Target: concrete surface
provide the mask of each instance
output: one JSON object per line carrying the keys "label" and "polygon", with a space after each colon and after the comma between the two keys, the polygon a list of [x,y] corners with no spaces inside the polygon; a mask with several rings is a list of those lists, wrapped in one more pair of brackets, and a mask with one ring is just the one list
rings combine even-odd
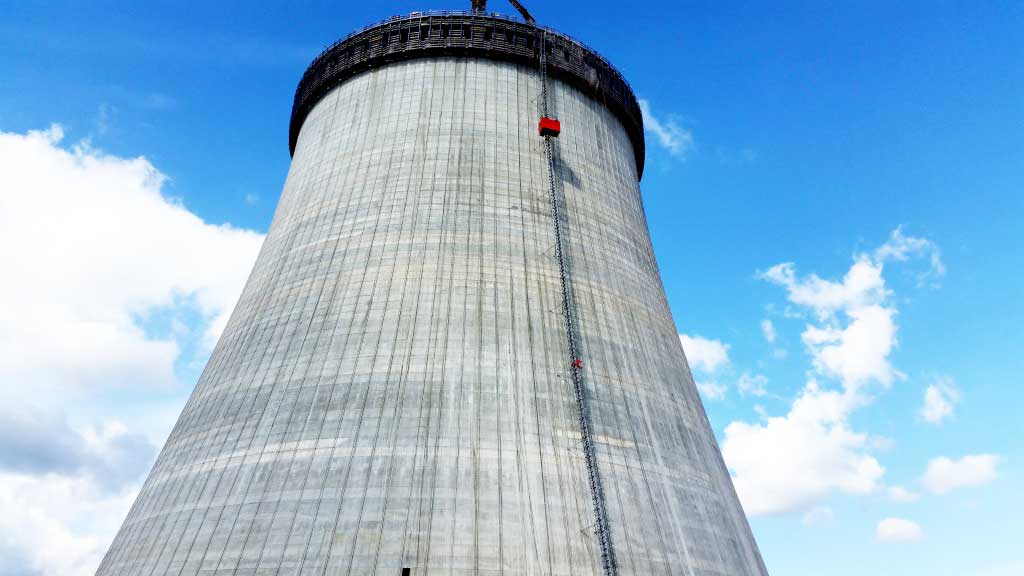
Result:
{"label": "concrete surface", "polygon": [[[542,142],[537,135],[539,75],[531,68],[479,59],[442,58],[401,62],[361,74],[333,90],[313,109],[303,126],[283,193],[262,252],[220,342],[99,571],[99,575],[288,575],[411,574],[598,575],[600,567],[570,379]],[[562,123],[557,166],[565,197],[563,228],[591,413],[619,574],[766,575],[684,358],[649,241],[631,145],[622,125],[600,103],[563,83],[552,84],[553,110]]]}

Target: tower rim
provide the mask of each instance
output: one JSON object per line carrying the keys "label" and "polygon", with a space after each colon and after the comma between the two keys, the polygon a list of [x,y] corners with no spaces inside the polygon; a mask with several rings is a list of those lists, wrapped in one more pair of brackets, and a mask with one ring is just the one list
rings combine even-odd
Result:
{"label": "tower rim", "polygon": [[565,81],[605,105],[623,125],[633,146],[638,180],[643,176],[645,149],[642,113],[632,88],[619,71],[597,51],[564,33],[502,14],[465,11],[443,11],[439,12],[413,12],[404,16],[396,16],[364,27],[335,42],[319,54],[306,69],[296,89],[290,122],[289,149],[293,156],[303,123],[314,106],[336,86],[365,71],[395,62],[441,56],[466,56],[540,66],[540,36],[546,33],[548,76]]}

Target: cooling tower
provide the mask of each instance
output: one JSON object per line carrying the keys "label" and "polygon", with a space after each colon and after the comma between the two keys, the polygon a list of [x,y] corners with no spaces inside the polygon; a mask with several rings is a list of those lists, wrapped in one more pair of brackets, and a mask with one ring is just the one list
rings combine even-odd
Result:
{"label": "cooling tower", "polygon": [[[597,53],[563,34],[506,17],[470,12],[399,16],[359,31],[327,49],[308,68],[297,90],[291,124],[292,165],[262,251],[219,343],[100,568],[100,576],[281,575],[611,575],[759,576],[767,574],[688,369],[652,251],[639,189],[644,157],[643,124],[634,94],[618,72]],[[551,119],[544,137],[537,132],[542,116]]]}

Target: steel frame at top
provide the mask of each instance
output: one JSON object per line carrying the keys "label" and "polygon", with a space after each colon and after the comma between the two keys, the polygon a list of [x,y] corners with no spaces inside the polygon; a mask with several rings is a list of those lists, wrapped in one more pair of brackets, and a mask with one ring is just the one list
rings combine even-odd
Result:
{"label": "steel frame at top", "polygon": [[[469,56],[502,60],[537,66],[541,64],[541,47],[543,43],[548,76],[568,82],[593,97],[610,109],[624,126],[633,144],[638,181],[643,173],[645,148],[642,117],[637,100],[627,81],[605,58],[584,44],[562,33],[509,16],[467,11],[443,11],[439,12],[414,12],[407,16],[397,16],[360,29],[328,47],[308,67],[297,88],[292,112],[289,139],[290,152],[294,152],[301,126],[309,112],[324,95],[337,85],[364,71],[398,61],[436,56]],[[546,42],[540,41],[546,32]]]}

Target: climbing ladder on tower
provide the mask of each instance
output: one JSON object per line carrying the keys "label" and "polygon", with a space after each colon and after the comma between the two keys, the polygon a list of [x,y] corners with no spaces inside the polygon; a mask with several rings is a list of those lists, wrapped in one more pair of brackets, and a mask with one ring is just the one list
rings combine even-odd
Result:
{"label": "climbing ladder on tower", "polygon": [[544,152],[547,169],[549,194],[555,238],[555,256],[558,263],[563,317],[569,358],[569,367],[577,409],[578,424],[591,494],[596,533],[599,541],[604,576],[615,576],[617,570],[611,541],[601,476],[598,468],[587,403],[586,389],[582,379],[583,365],[574,323],[572,292],[565,258],[557,178],[556,174],[554,140],[561,133],[560,121],[550,117],[547,66],[547,31],[538,27],[541,88],[540,101],[541,117],[538,127],[539,134],[544,140]]}
{"label": "climbing ladder on tower", "polygon": [[[549,198],[552,214],[555,242],[555,256],[558,263],[563,317],[569,358],[569,368],[577,410],[578,425],[591,495],[595,528],[601,554],[603,576],[616,576],[617,570],[608,523],[603,487],[597,461],[591,428],[585,385],[583,381],[583,362],[577,340],[573,314],[572,291],[565,259],[557,179],[555,175],[555,158],[554,139],[561,133],[561,123],[550,115],[547,67],[547,30],[536,26],[535,20],[522,4],[515,0],[509,0],[528,24],[535,26],[538,42],[541,91],[539,100],[541,116],[538,126],[538,133],[544,140],[544,153],[547,170]],[[471,0],[472,11],[485,12],[487,0]]]}

